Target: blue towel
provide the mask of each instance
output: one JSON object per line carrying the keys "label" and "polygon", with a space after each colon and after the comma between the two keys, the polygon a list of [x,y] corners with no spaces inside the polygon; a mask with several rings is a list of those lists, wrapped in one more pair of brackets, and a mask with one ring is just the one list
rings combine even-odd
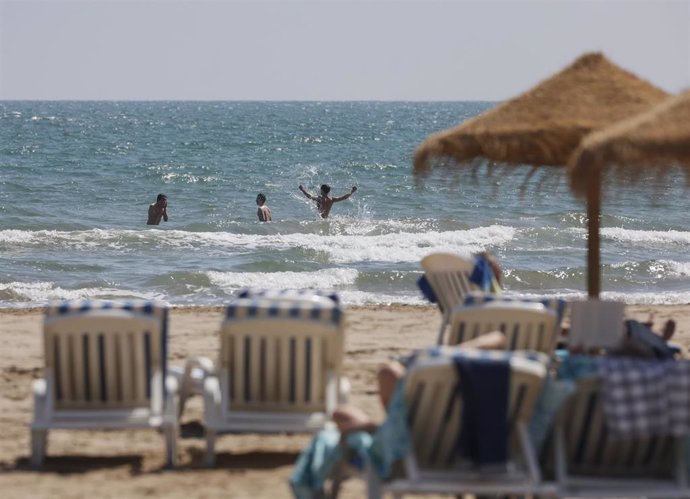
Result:
{"label": "blue towel", "polygon": [[476,284],[479,288],[485,292],[489,292],[492,290],[493,274],[490,264],[486,258],[479,256],[475,258],[475,264],[469,279],[472,283]]}
{"label": "blue towel", "polygon": [[542,392],[537,400],[533,414],[528,427],[532,441],[536,449],[540,452],[552,429],[555,418],[562,405],[575,390],[577,381],[581,378],[591,376],[596,373],[597,358],[591,356],[571,355],[565,350],[558,350],[556,354],[559,360],[555,378],[550,376],[546,378]]}
{"label": "blue towel", "polygon": [[293,495],[296,499],[315,499],[324,497],[324,484],[330,478],[338,465],[347,457],[350,464],[363,470],[367,461],[381,478],[390,478],[394,464],[408,454],[411,443],[407,423],[407,413],[404,394],[404,383],[402,379],[397,385],[390,402],[386,418],[373,434],[361,431],[351,433],[341,442],[340,432],[336,429],[326,429],[317,433],[307,448],[300,454],[290,479],[290,484]]}
{"label": "blue towel", "polygon": [[424,274],[417,280],[417,285],[426,299],[431,303],[437,303],[437,298],[428,280]]}
{"label": "blue towel", "polygon": [[458,355],[453,358],[460,380],[458,389],[463,400],[462,411],[462,426],[457,446],[460,456],[471,461],[478,466],[494,465],[506,463],[508,459],[508,405],[510,370],[509,360],[474,358]]}
{"label": "blue towel", "polygon": [[308,447],[301,453],[295,465],[295,469],[289,481],[294,497],[298,499],[313,499],[324,495],[323,485],[331,475],[343,456],[343,449],[340,443],[340,432],[335,429],[324,429],[315,435]]}

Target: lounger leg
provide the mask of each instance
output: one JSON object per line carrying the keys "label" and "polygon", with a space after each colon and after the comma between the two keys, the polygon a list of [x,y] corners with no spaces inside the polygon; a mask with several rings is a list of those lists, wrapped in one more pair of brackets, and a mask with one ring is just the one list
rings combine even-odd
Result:
{"label": "lounger leg", "polygon": [[172,425],[165,428],[166,450],[166,467],[175,468],[177,463],[176,435],[177,431],[177,425]]}
{"label": "lounger leg", "polygon": [[212,468],[215,464],[215,441],[217,437],[216,432],[207,429],[206,434],[207,448],[205,458],[205,465]]}
{"label": "lounger leg", "polygon": [[47,442],[47,430],[41,430],[31,429],[31,466],[34,468],[40,468],[43,464],[46,452]]}
{"label": "lounger leg", "polygon": [[375,472],[371,466],[371,464],[368,464],[366,469],[367,487],[367,499],[378,499],[382,498],[382,485],[381,480]]}
{"label": "lounger leg", "polygon": [[446,320],[445,315],[443,315],[441,321],[441,323],[439,331],[437,337],[437,345],[443,345],[444,343],[444,334],[446,327],[447,323]]}

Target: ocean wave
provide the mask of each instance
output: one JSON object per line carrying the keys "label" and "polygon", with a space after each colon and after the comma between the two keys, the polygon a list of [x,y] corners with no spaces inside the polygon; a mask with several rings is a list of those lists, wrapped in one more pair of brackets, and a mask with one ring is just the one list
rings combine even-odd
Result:
{"label": "ocean wave", "polygon": [[[656,245],[690,245],[690,231],[669,230],[665,231],[651,230],[638,230],[613,227],[601,228],[601,237],[622,243],[631,243]],[[586,234],[586,229],[578,228],[574,228],[570,231],[580,234]]]}
{"label": "ocean wave", "polygon": [[57,286],[52,282],[12,282],[8,283],[0,283],[0,303],[27,302],[40,305],[53,300],[90,299],[130,299],[134,298],[147,299],[161,299],[161,295],[157,293],[150,293],[131,290],[108,288],[90,288],[67,289]]}
{"label": "ocean wave", "polygon": [[690,262],[680,262],[674,261],[660,260],[660,264],[664,265],[667,270],[667,275],[670,277],[690,277]]}
{"label": "ocean wave", "polygon": [[4,244],[15,248],[19,245],[32,246],[38,245],[79,249],[107,248],[124,252],[133,252],[146,247],[203,250],[229,250],[235,252],[246,252],[260,250],[307,250],[325,254],[332,263],[345,263],[361,261],[406,262],[416,262],[431,252],[452,252],[467,255],[491,247],[504,245],[515,237],[516,229],[508,226],[492,225],[487,227],[453,231],[401,232],[374,235],[326,234],[297,233],[285,234],[241,234],[226,232],[193,232],[155,229],[137,230],[94,229],[86,231],[60,231],[48,230],[34,231],[8,230],[0,231],[0,247]]}
{"label": "ocean wave", "polygon": [[608,265],[613,271],[622,272],[626,272],[632,275],[641,275],[651,276],[658,279],[666,279],[681,278],[690,276],[690,262],[683,262],[661,259],[660,260],[642,261],[627,261],[615,263]]}
{"label": "ocean wave", "polygon": [[223,288],[234,288],[238,289],[246,287],[257,288],[284,289],[305,289],[309,288],[332,289],[342,286],[354,284],[359,273],[356,269],[326,269],[318,271],[306,272],[225,272],[210,271],[206,273],[210,280],[211,284]]}
{"label": "ocean wave", "polygon": [[[208,277],[212,286],[224,288],[220,294],[204,286],[196,287],[196,291],[177,294],[171,289],[146,292],[124,289],[90,287],[66,289],[51,282],[20,282],[0,283],[0,308],[12,307],[41,306],[53,300],[78,299],[153,299],[166,302],[172,305],[225,305],[239,289],[246,287],[281,289],[297,289],[314,288],[337,291],[344,305],[381,305],[398,304],[429,305],[417,290],[408,289],[397,292],[378,292],[353,289],[358,273],[353,270],[328,269],[320,272],[300,273],[285,272],[273,273],[235,273],[209,272]],[[659,291],[644,292],[623,291],[602,291],[600,299],[620,301],[630,305],[669,305],[690,303],[690,291]],[[506,290],[506,296],[530,299],[547,297],[558,298],[571,302],[588,299],[585,291],[557,289],[545,289],[539,292],[523,292]]]}
{"label": "ocean wave", "polygon": [[690,304],[690,291],[656,291],[652,292],[601,292],[600,299],[605,300],[620,301],[632,305],[673,305]]}
{"label": "ocean wave", "polygon": [[215,182],[219,180],[217,177],[208,175],[204,176],[196,175],[185,173],[167,173],[162,175],[162,180],[166,183],[181,183],[190,184],[199,182],[206,183]]}

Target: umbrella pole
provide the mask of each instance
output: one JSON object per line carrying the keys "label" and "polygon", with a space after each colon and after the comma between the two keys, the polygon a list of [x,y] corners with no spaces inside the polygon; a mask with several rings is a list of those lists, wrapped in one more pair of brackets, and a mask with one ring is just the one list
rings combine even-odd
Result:
{"label": "umbrella pole", "polygon": [[600,171],[595,169],[588,182],[587,203],[588,229],[588,292],[589,298],[598,299],[600,291],[600,236],[599,232],[600,226],[601,183]]}

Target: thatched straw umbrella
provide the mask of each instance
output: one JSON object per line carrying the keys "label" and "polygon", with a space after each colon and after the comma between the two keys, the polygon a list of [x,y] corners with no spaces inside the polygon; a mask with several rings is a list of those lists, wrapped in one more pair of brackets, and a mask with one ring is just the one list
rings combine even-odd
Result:
{"label": "thatched straw umbrella", "polygon": [[[436,165],[451,167],[471,166],[474,160],[484,159],[505,164],[533,166],[526,176],[526,182],[539,166],[564,166],[584,136],[647,110],[668,98],[669,94],[612,63],[600,53],[590,53],[581,56],[569,66],[526,92],[499,105],[451,129],[432,134],[416,149],[414,161],[414,174],[422,178]],[[588,283],[590,296],[598,296],[599,284]],[[589,246],[599,242],[588,241]],[[589,210],[590,221],[594,212]]]}
{"label": "thatched straw umbrella", "polygon": [[671,97],[649,110],[586,137],[568,162],[568,170],[573,191],[578,195],[587,198],[588,214],[588,288],[589,296],[597,296],[600,290],[599,217],[601,198],[601,178],[603,169],[609,167],[616,168],[617,176],[635,181],[643,171],[651,167],[663,174],[678,167],[685,172],[686,182],[690,182],[690,90],[677,96]]}
{"label": "thatched straw umbrella", "polygon": [[568,67],[524,93],[462,123],[454,128],[431,135],[416,150],[414,161],[414,174],[422,175],[439,162],[443,164],[454,163],[459,165],[481,158],[507,164],[548,165],[564,166],[570,155],[584,136],[591,132],[643,111],[667,97],[667,93],[610,62],[601,53],[589,53],[580,57]]}

